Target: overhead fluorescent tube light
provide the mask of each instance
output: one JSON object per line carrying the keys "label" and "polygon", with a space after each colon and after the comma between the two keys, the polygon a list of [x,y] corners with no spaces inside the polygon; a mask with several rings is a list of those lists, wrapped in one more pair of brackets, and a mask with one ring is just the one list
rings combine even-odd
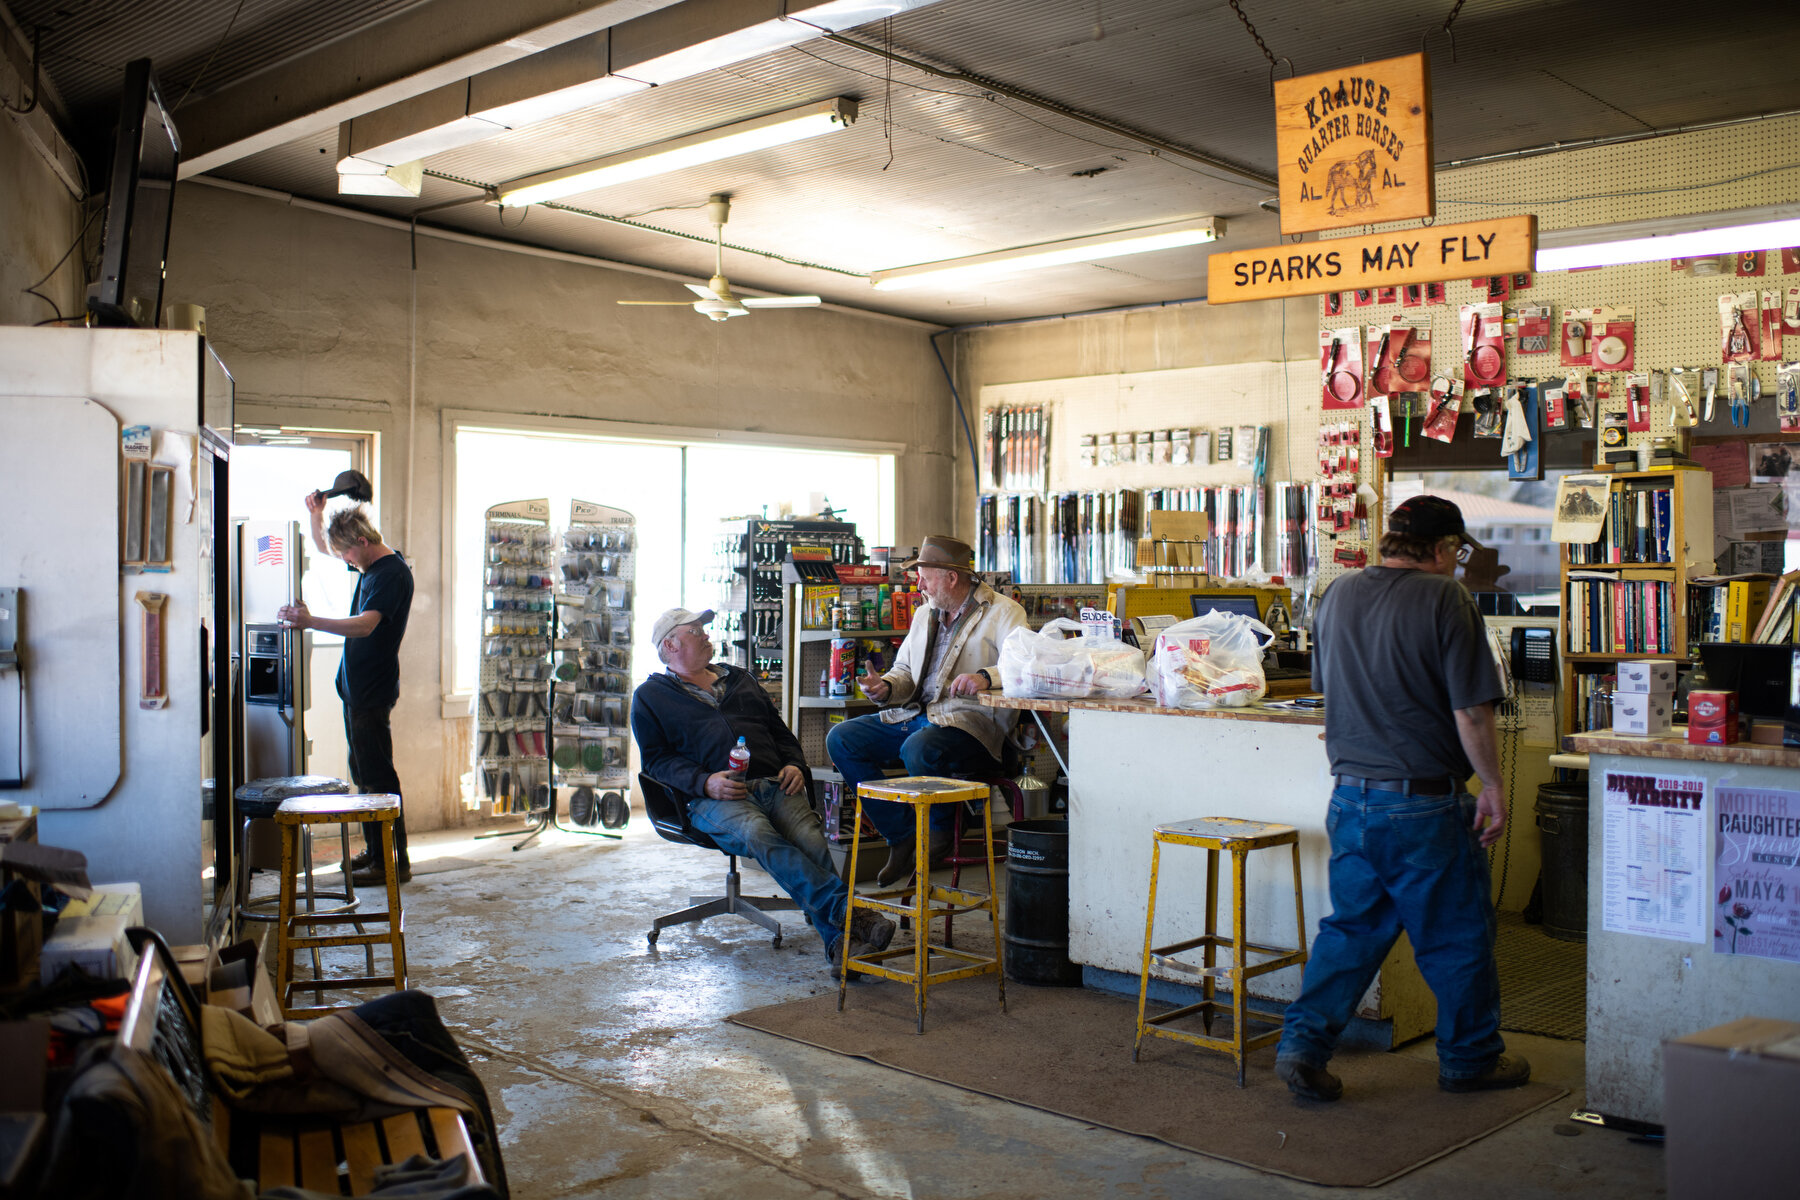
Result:
{"label": "overhead fluorescent tube light", "polygon": [[1786,204],[1667,218],[1539,232],[1535,270],[1542,272],[1682,258],[1703,257],[1800,245],[1800,204]]}
{"label": "overhead fluorescent tube light", "polygon": [[889,291],[921,286],[969,283],[1052,266],[1095,261],[1139,253],[1189,246],[1214,241],[1226,232],[1223,218],[1194,218],[935,262],[872,272],[869,279],[875,289]]}
{"label": "overhead fluorescent tube light", "polygon": [[856,100],[839,98],[756,118],[508,182],[499,187],[499,202],[502,207],[524,206],[659,175],[817,136],[854,123],[857,113]]}

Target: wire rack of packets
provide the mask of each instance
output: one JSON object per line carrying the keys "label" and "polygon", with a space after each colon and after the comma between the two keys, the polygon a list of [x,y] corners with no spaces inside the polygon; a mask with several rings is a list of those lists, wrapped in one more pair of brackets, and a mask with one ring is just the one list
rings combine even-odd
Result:
{"label": "wire rack of packets", "polygon": [[[556,785],[573,788],[624,788],[628,782],[627,762],[635,567],[635,519],[627,511],[575,500],[556,557],[556,635],[553,647],[551,749]],[[595,811],[589,805],[571,805],[572,816]]]}
{"label": "wire rack of packets", "polygon": [[521,812],[547,803],[550,654],[554,612],[552,558],[556,545],[548,520],[548,501],[538,500],[496,505],[488,510],[484,532],[483,623],[476,709],[474,804],[491,803],[495,813]]}

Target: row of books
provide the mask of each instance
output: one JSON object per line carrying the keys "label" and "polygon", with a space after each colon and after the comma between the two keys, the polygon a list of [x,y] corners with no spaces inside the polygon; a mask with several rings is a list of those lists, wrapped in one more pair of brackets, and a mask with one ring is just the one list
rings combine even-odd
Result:
{"label": "row of books", "polygon": [[1702,642],[1729,642],[1740,643],[1757,640],[1754,635],[1769,604],[1772,576],[1752,575],[1741,578],[1705,577],[1690,581],[1688,587],[1688,637],[1690,644]]}
{"label": "row of books", "polygon": [[1797,641],[1796,634],[1796,601],[1800,596],[1800,572],[1790,572],[1773,580],[1769,585],[1770,594],[1759,621],[1752,631],[1750,640],[1758,643],[1775,644]]}
{"label": "row of books", "polygon": [[1629,480],[1610,490],[1605,507],[1604,524],[1596,541],[1569,545],[1570,564],[1621,563],[1665,563],[1673,561],[1672,541],[1673,521],[1672,487],[1669,483]]}
{"label": "row of books", "polygon": [[1638,654],[1669,653],[1673,651],[1675,614],[1671,581],[1624,579],[1597,572],[1571,572],[1569,576],[1567,653]]}

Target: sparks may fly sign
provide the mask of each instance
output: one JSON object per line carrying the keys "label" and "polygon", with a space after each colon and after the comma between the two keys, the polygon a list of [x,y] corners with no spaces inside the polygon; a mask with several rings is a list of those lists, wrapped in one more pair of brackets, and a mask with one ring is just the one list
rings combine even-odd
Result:
{"label": "sparks may fly sign", "polygon": [[1299,244],[1286,245],[1210,255],[1208,302],[1214,304],[1443,281],[1471,276],[1528,272],[1534,269],[1536,217],[1527,215]]}

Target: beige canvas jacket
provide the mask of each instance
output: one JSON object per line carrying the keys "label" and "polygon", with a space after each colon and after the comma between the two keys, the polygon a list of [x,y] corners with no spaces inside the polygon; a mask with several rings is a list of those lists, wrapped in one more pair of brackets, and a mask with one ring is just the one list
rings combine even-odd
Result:
{"label": "beige canvas jacket", "polygon": [[[940,698],[928,706],[925,715],[935,725],[959,728],[976,738],[997,759],[1002,758],[1003,742],[1017,717],[1017,710],[984,707],[974,696],[949,696],[949,682],[959,675],[997,666],[1001,643],[1013,629],[1028,626],[1025,612],[1017,602],[980,583],[969,601],[973,609],[955,630],[954,641],[941,662],[937,691]],[[919,678],[927,669],[939,623],[939,609],[929,604],[917,611],[893,667],[882,676],[892,688],[886,708],[904,707],[912,702],[923,681]]]}

